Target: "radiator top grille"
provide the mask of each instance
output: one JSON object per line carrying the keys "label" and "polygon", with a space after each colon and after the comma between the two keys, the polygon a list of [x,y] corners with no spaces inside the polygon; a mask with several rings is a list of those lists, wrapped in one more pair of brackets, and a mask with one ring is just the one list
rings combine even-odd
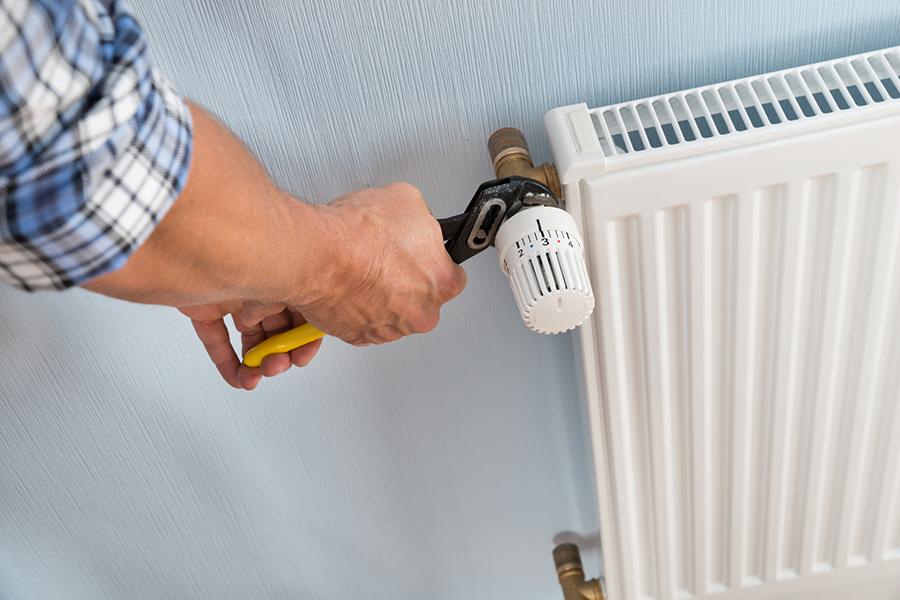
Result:
{"label": "radiator top grille", "polygon": [[[757,136],[769,138],[796,134],[798,126],[816,129],[838,125],[837,120],[856,121],[874,116],[873,109],[900,101],[900,48],[890,49],[734,81],[591,110],[590,117],[608,170],[633,166],[635,155],[655,155],[652,160],[661,160],[660,152],[680,150],[697,142],[719,140],[728,147],[749,142]],[[713,145],[701,144],[704,152],[713,150]],[[699,148],[693,148],[690,154],[695,154]]]}

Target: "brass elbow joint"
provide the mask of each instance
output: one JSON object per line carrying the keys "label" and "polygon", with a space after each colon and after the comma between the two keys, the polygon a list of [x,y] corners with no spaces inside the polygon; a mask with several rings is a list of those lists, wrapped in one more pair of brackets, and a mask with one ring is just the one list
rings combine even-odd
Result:
{"label": "brass elbow joint", "polygon": [[593,579],[586,581],[578,548],[575,544],[568,543],[557,546],[553,552],[559,581],[562,588],[565,600],[603,600],[604,598],[600,581]]}
{"label": "brass elbow joint", "polygon": [[515,128],[504,128],[493,133],[488,142],[488,146],[496,176],[500,178],[512,176],[519,176],[533,179],[545,185],[557,198],[561,198],[562,192],[557,170],[553,164],[545,163],[539,167],[534,167],[523,133]]}

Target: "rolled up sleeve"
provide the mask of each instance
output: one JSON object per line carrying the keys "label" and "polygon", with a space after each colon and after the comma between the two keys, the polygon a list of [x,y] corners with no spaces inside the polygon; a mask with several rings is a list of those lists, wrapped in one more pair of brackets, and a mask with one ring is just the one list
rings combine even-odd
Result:
{"label": "rolled up sleeve", "polygon": [[120,268],[152,231],[185,186],[190,161],[192,128],[188,107],[169,81],[152,65],[147,40],[124,1],[91,0],[0,0],[0,280],[25,290],[64,289]]}

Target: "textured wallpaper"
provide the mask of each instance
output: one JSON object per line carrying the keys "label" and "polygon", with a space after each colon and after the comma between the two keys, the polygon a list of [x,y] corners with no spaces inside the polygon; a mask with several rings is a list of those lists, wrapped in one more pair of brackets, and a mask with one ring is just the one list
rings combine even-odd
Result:
{"label": "textured wallpaper", "polygon": [[[541,336],[524,327],[494,255],[487,253],[467,263],[468,288],[444,309],[437,330],[381,347],[357,349],[328,338],[310,367],[264,382],[255,393],[235,392],[221,382],[184,317],[169,309],[129,305],[82,292],[30,295],[0,287],[0,598],[18,600],[194,599],[411,599],[535,600],[560,597],[550,554],[555,539],[582,539],[589,574],[598,574],[597,531],[571,335]],[[343,192],[403,179],[419,187],[436,216],[462,211],[478,184],[492,176],[484,142],[495,128],[511,125],[525,130],[538,161],[549,160],[540,119],[552,107],[580,102],[596,106],[900,44],[900,5],[894,0],[759,1],[681,0],[369,2],[134,0],[134,7],[151,40],[158,64],[188,96],[218,115],[256,152],[280,186],[313,202],[325,202]]]}

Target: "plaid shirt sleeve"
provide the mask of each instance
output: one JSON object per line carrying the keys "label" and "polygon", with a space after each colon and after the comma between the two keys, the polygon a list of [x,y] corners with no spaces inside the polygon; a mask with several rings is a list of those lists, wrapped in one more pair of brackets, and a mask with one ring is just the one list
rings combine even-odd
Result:
{"label": "plaid shirt sleeve", "polygon": [[0,280],[26,290],[65,289],[121,267],[164,215],[186,183],[191,151],[192,128],[188,108],[170,83],[152,66],[147,41],[123,0],[0,0]]}

